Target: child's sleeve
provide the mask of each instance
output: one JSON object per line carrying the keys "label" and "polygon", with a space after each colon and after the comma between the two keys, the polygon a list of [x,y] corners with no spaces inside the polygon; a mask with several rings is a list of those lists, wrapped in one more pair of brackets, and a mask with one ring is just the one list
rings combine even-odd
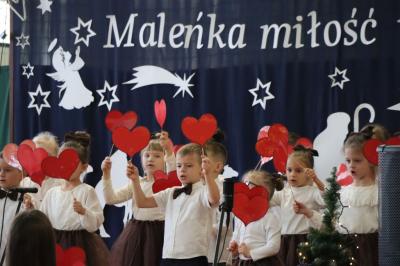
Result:
{"label": "child's sleeve", "polygon": [[133,196],[133,188],[131,183],[115,191],[112,186],[112,182],[111,179],[103,179],[103,192],[105,200],[107,204],[115,204],[127,201],[131,199],[134,201]]}
{"label": "child's sleeve", "polygon": [[165,159],[166,167],[166,173],[169,173],[176,170],[176,161],[175,154],[173,153],[169,156],[166,155],[164,159]]}
{"label": "child's sleeve", "polygon": [[48,192],[51,190],[49,190],[44,197],[39,207],[39,210],[45,214],[47,216],[49,216],[49,211],[48,213],[49,208],[49,204],[51,201],[50,197],[51,195],[52,194]]}
{"label": "child's sleeve", "polygon": [[86,210],[86,211],[84,215],[79,215],[80,221],[83,228],[90,232],[93,232],[97,230],[101,225],[104,221],[104,216],[98,199],[95,190],[92,188],[90,188],[87,193],[86,201],[81,203]]}
{"label": "child's sleeve", "polygon": [[[169,188],[154,194],[153,195],[155,202],[156,200],[157,205],[160,209],[161,211],[165,211],[165,209],[171,194],[175,188]],[[171,199],[172,201],[172,198]]]}
{"label": "child's sleeve", "polygon": [[281,238],[281,229],[280,214],[278,213],[278,209],[270,210],[270,218],[265,221],[264,228],[266,236],[266,245],[250,250],[250,254],[253,261],[256,261],[260,259],[273,256],[278,254],[280,248]]}
{"label": "child's sleeve", "polygon": [[231,241],[236,241],[238,244],[240,239],[239,232],[243,224],[237,217],[234,217],[234,230],[232,234],[232,238]]}

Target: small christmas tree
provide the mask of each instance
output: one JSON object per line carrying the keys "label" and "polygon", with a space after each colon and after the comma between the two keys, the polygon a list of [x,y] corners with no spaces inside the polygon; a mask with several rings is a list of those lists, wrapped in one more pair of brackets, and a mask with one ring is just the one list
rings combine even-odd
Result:
{"label": "small christmas tree", "polygon": [[356,265],[351,253],[351,246],[353,243],[344,235],[340,234],[335,228],[344,207],[340,201],[340,193],[339,195],[340,186],[336,181],[336,169],[335,167],[331,173],[331,177],[327,179],[328,185],[323,197],[326,205],[326,209],[323,216],[323,224],[321,230],[311,229],[308,235],[308,241],[300,243],[297,250],[301,265],[321,265],[325,266],[344,265]]}

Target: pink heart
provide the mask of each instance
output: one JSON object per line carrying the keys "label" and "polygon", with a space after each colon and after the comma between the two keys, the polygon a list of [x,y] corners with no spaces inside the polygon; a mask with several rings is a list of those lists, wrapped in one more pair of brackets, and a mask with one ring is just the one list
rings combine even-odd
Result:
{"label": "pink heart", "polygon": [[156,118],[157,121],[161,128],[162,129],[166,119],[166,104],[164,99],[162,99],[159,101],[156,100],[154,104],[154,110]]}

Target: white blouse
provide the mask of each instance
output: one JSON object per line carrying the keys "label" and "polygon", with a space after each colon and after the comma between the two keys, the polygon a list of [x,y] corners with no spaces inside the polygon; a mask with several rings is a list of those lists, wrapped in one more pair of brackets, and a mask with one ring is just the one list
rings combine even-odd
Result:
{"label": "white blouse", "polygon": [[[298,234],[307,234],[310,227],[319,228],[321,224],[321,218],[315,211],[318,211],[323,208],[325,204],[320,191],[314,186],[292,187],[290,188],[288,184],[282,191],[275,191],[274,195],[270,202],[270,206],[280,206],[281,208],[282,226],[281,235]],[[314,214],[311,218],[307,218],[304,214],[296,214],[293,209],[294,200],[303,204],[310,209],[314,211]]]}
{"label": "white blouse", "polygon": [[[127,201],[127,200],[132,199],[132,208],[134,217],[136,220],[147,221],[154,221],[156,220],[163,221],[165,216],[163,212],[158,207],[154,208],[138,208],[133,197],[133,187],[131,183],[115,191],[112,186],[111,178],[109,179],[103,179],[103,191],[105,200],[107,204],[115,204]],[[148,197],[153,196],[152,185],[154,184],[154,180],[150,180],[142,178],[140,182],[141,187],[144,193]]]}
{"label": "white blouse", "polygon": [[[64,191],[61,186],[54,187],[47,192],[39,209],[46,214],[55,229],[60,230],[72,231],[73,230],[86,230],[90,232],[94,232],[100,227],[104,220],[103,212],[102,210],[94,188],[87,184],[83,183],[69,191]],[[81,203],[86,210],[85,214],[81,215],[74,211],[73,206],[74,198]]]}
{"label": "white blouse", "polygon": [[338,228],[339,232],[344,233],[355,233],[359,234],[368,233],[373,233],[378,231],[379,222],[378,213],[378,185],[376,184],[369,186],[354,186],[354,184],[341,188],[340,195],[343,206],[349,206],[343,209],[343,212],[339,220],[340,225],[345,226],[347,230],[341,227]]}
{"label": "white blouse", "polygon": [[243,222],[235,216],[235,230],[233,234],[232,240],[236,241],[238,245],[244,243],[249,248],[251,257],[250,259],[241,254],[239,256],[241,260],[248,260],[252,259],[254,261],[273,256],[279,252],[281,240],[281,224],[280,211],[278,207],[272,207],[267,212],[264,217],[259,220],[252,222],[245,226]]}

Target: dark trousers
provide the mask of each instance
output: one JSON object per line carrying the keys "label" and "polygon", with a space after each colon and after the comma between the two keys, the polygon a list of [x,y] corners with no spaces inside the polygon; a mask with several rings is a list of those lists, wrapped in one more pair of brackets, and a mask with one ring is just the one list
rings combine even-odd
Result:
{"label": "dark trousers", "polygon": [[198,257],[186,259],[162,259],[160,266],[208,266],[208,262],[207,257],[203,256],[199,257]]}

